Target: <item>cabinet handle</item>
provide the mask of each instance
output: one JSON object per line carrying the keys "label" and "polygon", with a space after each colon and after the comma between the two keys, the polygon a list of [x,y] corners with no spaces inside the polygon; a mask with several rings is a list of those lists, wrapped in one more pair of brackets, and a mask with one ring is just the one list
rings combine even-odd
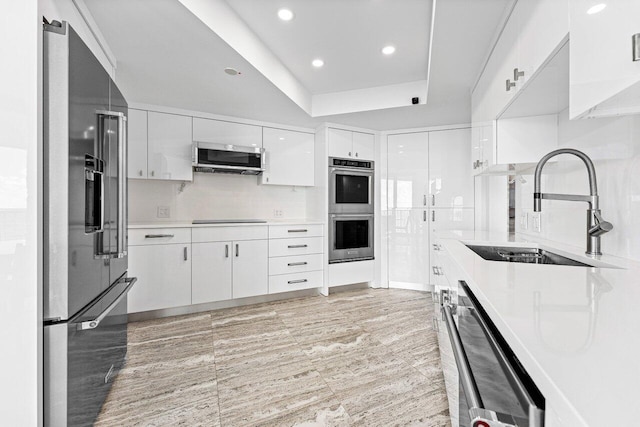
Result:
{"label": "cabinet handle", "polygon": [[227,244],[225,244],[225,258],[228,258],[229,256],[229,245]]}
{"label": "cabinet handle", "polygon": [[308,232],[308,229],[291,229],[293,230],[288,230],[289,233],[299,233]]}
{"label": "cabinet handle", "polygon": [[295,262],[293,263],[288,263],[288,266],[292,267],[293,266],[299,266],[306,265],[309,263],[307,262]]}
{"label": "cabinet handle", "polygon": [[309,246],[307,244],[303,244],[301,245],[288,245],[288,248],[292,249],[297,248],[305,248]]}
{"label": "cabinet handle", "polygon": [[524,71],[520,71],[518,68],[514,68],[514,81],[518,81],[520,77],[524,77],[525,73]]}
{"label": "cabinet handle", "polygon": [[512,88],[516,86],[516,83],[510,81],[512,80],[508,79],[506,81],[506,91],[509,92]]}
{"label": "cabinet handle", "polygon": [[423,206],[426,206],[427,204],[427,196],[425,193],[423,196]]}
{"label": "cabinet handle", "polygon": [[427,212],[425,211],[423,211],[423,222],[426,222],[427,220]]}
{"label": "cabinet handle", "polygon": [[288,281],[288,284],[295,284],[308,282],[308,279],[300,279],[298,280],[294,280]]}
{"label": "cabinet handle", "polygon": [[184,259],[186,262],[188,259],[188,248],[186,247],[185,246],[183,251]]}
{"label": "cabinet handle", "polygon": [[431,214],[432,218],[432,222],[435,222],[435,210],[432,210],[432,216]]}
{"label": "cabinet handle", "polygon": [[434,251],[439,251],[441,250],[441,246],[438,244],[433,244],[433,247]]}
{"label": "cabinet handle", "polygon": [[155,175],[155,171],[151,171],[151,176],[154,177]]}
{"label": "cabinet handle", "polygon": [[439,327],[437,318],[434,315],[433,320],[433,329],[435,332],[439,332]]}
{"label": "cabinet handle", "polygon": [[352,152],[348,152],[348,156],[351,157],[352,156]]}
{"label": "cabinet handle", "polygon": [[432,267],[433,274],[437,276],[438,274],[439,276],[438,268],[435,266]]}
{"label": "cabinet handle", "polygon": [[145,235],[145,239],[166,238],[173,238],[174,236],[174,234],[147,234],[149,235]]}
{"label": "cabinet handle", "polygon": [[432,194],[432,198],[431,196],[432,200],[431,200],[432,202],[432,206],[435,206],[435,194]]}
{"label": "cabinet handle", "polygon": [[634,62],[639,61],[640,61],[640,33],[639,33],[632,35],[632,49],[633,51],[632,58]]}
{"label": "cabinet handle", "polygon": [[138,172],[139,176],[143,176],[143,171],[141,170],[139,170],[139,174]]}
{"label": "cabinet handle", "polygon": [[358,152],[356,152],[355,155],[355,157],[358,157]]}
{"label": "cabinet handle", "polygon": [[239,244],[236,244],[235,247],[235,256],[238,257],[239,257]]}

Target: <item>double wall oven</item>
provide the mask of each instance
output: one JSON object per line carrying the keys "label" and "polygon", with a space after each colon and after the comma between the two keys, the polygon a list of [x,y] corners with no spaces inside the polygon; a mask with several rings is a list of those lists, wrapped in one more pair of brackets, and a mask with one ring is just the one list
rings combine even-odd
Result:
{"label": "double wall oven", "polygon": [[[459,281],[457,288],[442,290],[439,295],[441,316],[449,338],[450,346],[440,346],[444,365],[449,367],[448,358],[454,359],[457,369],[452,381],[447,383],[447,392],[458,402],[453,408],[450,395],[450,408],[453,424],[463,427],[542,427],[544,423],[544,397],[529,376],[516,356],[497,329],[473,293],[465,282]],[[451,372],[445,369],[445,381],[452,377]]]}
{"label": "double wall oven", "polygon": [[329,158],[329,234],[330,238],[329,263],[349,262],[353,261],[370,260],[374,257],[374,240],[373,236],[374,224],[374,162],[368,161],[334,158]]}

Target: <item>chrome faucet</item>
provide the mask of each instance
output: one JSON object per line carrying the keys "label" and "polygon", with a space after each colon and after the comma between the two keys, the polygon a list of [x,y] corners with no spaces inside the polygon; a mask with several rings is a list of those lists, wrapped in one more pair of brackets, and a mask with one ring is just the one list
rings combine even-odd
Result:
{"label": "chrome faucet", "polygon": [[[595,169],[592,161],[586,154],[578,150],[566,148],[552,151],[543,157],[538,163],[535,170],[534,195],[534,212],[541,212],[541,199],[572,201],[578,201],[590,203],[587,212],[587,241],[586,254],[590,256],[602,255],[601,248],[600,236],[605,233],[610,231],[614,228],[612,224],[603,220],[599,206],[599,198],[597,190],[597,186]],[[560,154],[571,154],[576,156],[582,160],[587,168],[590,190],[590,195],[576,195],[544,193],[541,192],[541,178],[542,170],[548,160]]]}

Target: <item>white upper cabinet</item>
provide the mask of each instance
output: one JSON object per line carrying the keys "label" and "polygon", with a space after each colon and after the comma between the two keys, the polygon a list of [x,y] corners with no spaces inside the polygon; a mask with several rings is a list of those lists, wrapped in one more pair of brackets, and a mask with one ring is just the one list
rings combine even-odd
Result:
{"label": "white upper cabinet", "polygon": [[419,208],[428,206],[429,184],[428,168],[429,164],[429,132],[418,132],[402,134],[387,135],[387,166],[388,172],[387,185],[388,205],[389,209],[398,208]]}
{"label": "white upper cabinet", "polygon": [[251,147],[262,147],[262,127],[260,126],[217,120],[198,118],[193,117],[193,141],[226,144]]}
{"label": "white upper cabinet", "polygon": [[353,152],[355,157],[361,159],[370,160],[374,160],[375,154],[375,139],[373,134],[370,134],[358,132],[353,132]]}
{"label": "white upper cabinet", "polygon": [[128,178],[147,179],[147,111],[133,109],[129,109],[128,122]]}
{"label": "white upper cabinet", "polygon": [[192,117],[178,115],[148,111],[148,179],[178,180],[189,181],[193,180],[192,161]]}
{"label": "white upper cabinet", "polygon": [[595,3],[589,0],[570,0],[570,118],[607,116],[612,115],[640,113],[640,45],[640,39],[636,42],[637,59],[633,54],[634,47],[633,36],[640,33],[640,0],[611,0],[606,2],[606,7],[597,13],[588,13]]}
{"label": "white upper cabinet", "polygon": [[264,127],[262,137],[266,160],[266,169],[261,178],[262,184],[275,185],[314,186],[314,134]]}
{"label": "white upper cabinet", "polygon": [[471,137],[471,132],[470,128],[429,132],[429,206],[438,208],[474,207],[474,185],[472,170],[469,166],[470,162],[470,152],[468,148]]}
{"label": "white upper cabinet", "polygon": [[339,129],[329,128],[328,132],[329,148],[329,156],[332,157],[361,159],[364,160],[374,160],[375,150],[375,139],[373,134],[355,132]]}

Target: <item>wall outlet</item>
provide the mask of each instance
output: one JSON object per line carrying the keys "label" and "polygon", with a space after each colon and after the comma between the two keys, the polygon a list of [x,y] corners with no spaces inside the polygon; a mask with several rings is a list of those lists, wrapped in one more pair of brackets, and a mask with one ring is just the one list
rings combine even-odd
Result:
{"label": "wall outlet", "polygon": [[528,228],[528,213],[526,212],[524,212],[520,214],[520,229],[523,230],[527,230]]}
{"label": "wall outlet", "polygon": [[532,216],[532,225],[533,231],[540,233],[541,231],[541,213],[533,213]]}
{"label": "wall outlet", "polygon": [[170,218],[170,207],[168,206],[158,206],[157,209],[157,218]]}
{"label": "wall outlet", "polygon": [[277,209],[275,209],[273,213],[273,216],[277,218],[278,217],[282,217],[283,215],[283,210]]}

